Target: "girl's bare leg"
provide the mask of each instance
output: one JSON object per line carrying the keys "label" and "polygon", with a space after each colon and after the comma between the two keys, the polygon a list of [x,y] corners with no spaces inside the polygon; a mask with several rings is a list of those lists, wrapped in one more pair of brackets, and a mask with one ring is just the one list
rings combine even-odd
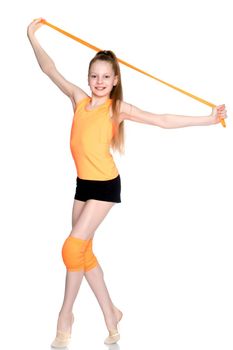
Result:
{"label": "girl's bare leg", "polygon": [[69,272],[67,271],[66,273],[65,290],[63,303],[61,309],[59,313],[59,316],[57,324],[57,329],[61,331],[67,332],[68,330],[70,333],[72,326],[72,313],[73,305],[75,301],[77,295],[84,275],[84,271],[73,272]]}
{"label": "girl's bare leg", "polygon": [[87,281],[96,297],[101,308],[103,313],[106,325],[109,331],[111,329],[116,329],[116,326],[122,317],[122,313],[119,309],[115,307],[111,299],[104,280],[104,277],[102,269],[100,265],[97,266],[97,267],[89,271],[85,272],[85,276]]}
{"label": "girl's bare leg", "polygon": [[[105,283],[102,269],[100,265],[97,267],[84,273],[84,275],[88,283],[96,297],[99,304],[103,313],[106,325],[108,329],[111,329],[115,323],[115,322],[119,322],[123,315],[121,311],[114,305],[111,299]],[[72,226],[73,228],[78,219],[82,211],[84,204],[82,201],[74,200],[72,215]],[[112,315],[113,313],[116,319],[112,319]]]}
{"label": "girl's bare leg", "polygon": [[[113,205],[113,203],[93,200],[90,200],[86,202],[75,201],[79,206],[79,215],[76,221],[71,220],[73,224],[71,235],[83,239],[89,239],[93,237],[95,231]],[[76,272],[68,272],[67,270],[65,291],[63,303],[59,315],[57,325],[57,329],[66,332],[70,330],[72,325],[72,309],[84,275],[84,271]],[[117,321],[116,313],[113,305],[103,279],[103,274],[101,277],[101,270],[97,267],[85,273],[85,277],[88,273],[88,281],[97,298],[104,313],[104,315],[108,329],[116,329]],[[75,212],[75,208],[73,208],[73,217]],[[97,270],[97,273],[93,270]]]}

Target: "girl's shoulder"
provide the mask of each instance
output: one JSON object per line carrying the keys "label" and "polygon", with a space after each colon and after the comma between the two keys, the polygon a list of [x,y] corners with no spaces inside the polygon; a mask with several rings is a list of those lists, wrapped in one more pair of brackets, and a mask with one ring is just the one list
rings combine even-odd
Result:
{"label": "girl's shoulder", "polygon": [[124,101],[119,101],[120,104],[119,109],[120,113],[126,114],[130,114],[132,106],[132,105]]}

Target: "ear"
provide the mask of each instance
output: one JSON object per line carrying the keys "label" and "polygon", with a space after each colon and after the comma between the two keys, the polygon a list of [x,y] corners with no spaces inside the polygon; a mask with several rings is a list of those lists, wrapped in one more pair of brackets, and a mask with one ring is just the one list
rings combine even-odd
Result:
{"label": "ear", "polygon": [[116,75],[114,79],[113,85],[116,86],[118,82],[118,76]]}

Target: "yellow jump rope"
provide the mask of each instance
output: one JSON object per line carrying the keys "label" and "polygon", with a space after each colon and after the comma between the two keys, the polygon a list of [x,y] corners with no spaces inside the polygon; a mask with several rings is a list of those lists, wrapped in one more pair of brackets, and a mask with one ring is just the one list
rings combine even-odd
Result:
{"label": "yellow jump rope", "polygon": [[[117,58],[118,62],[122,63],[128,67],[133,69],[145,75],[162,83],[176,90],[193,98],[204,104],[205,104],[213,108],[217,107],[216,105],[203,99],[192,94],[175,86],[164,81],[134,66],[119,58]],[[101,51],[101,49],[77,37],[63,30],[48,22],[44,19],[41,19],[41,23],[45,24],[70,38],[96,51]],[[221,118],[220,121],[223,127],[227,127],[226,126],[225,120]]]}

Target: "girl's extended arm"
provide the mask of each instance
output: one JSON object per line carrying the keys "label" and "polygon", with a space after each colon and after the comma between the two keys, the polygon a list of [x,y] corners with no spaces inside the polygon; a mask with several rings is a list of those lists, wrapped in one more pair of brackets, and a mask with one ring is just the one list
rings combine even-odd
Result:
{"label": "girl's extended arm", "polygon": [[226,118],[226,114],[225,105],[221,105],[216,107],[212,109],[212,113],[207,116],[188,116],[168,114],[156,114],[144,111],[130,104],[123,102],[122,101],[120,111],[120,121],[127,120],[127,119],[132,121],[154,125],[163,128],[178,128],[190,126],[200,126],[211,125],[216,124],[220,122],[220,118]]}

